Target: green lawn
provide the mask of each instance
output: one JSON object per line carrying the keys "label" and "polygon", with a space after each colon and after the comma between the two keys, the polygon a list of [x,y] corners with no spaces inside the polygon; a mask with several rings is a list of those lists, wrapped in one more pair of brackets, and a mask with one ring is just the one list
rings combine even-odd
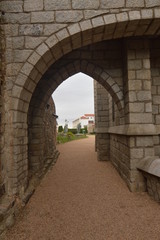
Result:
{"label": "green lawn", "polygon": [[66,134],[58,133],[57,138],[57,142],[58,144],[63,143],[69,142],[70,141],[77,140],[85,138],[86,138],[88,137],[84,134],[82,134],[76,135],[69,132]]}

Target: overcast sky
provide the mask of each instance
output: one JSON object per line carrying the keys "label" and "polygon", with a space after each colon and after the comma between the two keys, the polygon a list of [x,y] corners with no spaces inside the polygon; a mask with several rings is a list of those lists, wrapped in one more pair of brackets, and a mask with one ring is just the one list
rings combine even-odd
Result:
{"label": "overcast sky", "polygon": [[72,127],[72,121],[82,116],[87,113],[94,113],[94,96],[93,83],[93,79],[90,77],[82,73],[78,73],[64,81],[55,91],[52,96],[55,103],[56,109],[56,113],[58,116],[58,125],[63,125],[64,127],[65,120],[66,118],[69,122],[69,127]]}

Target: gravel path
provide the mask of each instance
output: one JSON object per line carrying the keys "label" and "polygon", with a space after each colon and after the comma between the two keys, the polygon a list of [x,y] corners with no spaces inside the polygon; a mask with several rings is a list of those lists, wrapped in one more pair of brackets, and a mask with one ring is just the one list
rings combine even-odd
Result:
{"label": "gravel path", "polygon": [[53,168],[44,178],[26,207],[21,217],[16,223],[14,227],[8,231],[6,235],[0,238],[4,240],[113,240],[160,240],[160,205],[152,200],[146,193],[131,193],[112,165],[108,162],[98,162],[94,150],[94,137],[89,137],[88,139],[80,140],[57,146],[61,154],[56,165]]}

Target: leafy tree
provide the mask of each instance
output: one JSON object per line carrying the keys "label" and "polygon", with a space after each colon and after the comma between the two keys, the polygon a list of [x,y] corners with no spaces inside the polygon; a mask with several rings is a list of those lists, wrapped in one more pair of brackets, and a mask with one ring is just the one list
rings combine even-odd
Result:
{"label": "leafy tree", "polygon": [[58,129],[59,134],[61,132],[63,132],[63,126],[59,126]]}

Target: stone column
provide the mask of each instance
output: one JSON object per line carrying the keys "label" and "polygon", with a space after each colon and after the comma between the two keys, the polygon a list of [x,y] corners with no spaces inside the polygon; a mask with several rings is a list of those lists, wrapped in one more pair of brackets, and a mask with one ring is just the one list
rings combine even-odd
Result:
{"label": "stone column", "polygon": [[152,107],[151,84],[151,78],[150,61],[150,57],[149,44],[148,40],[128,40],[127,43],[127,87],[126,110],[126,123],[133,124],[143,124],[144,128],[147,124],[147,128],[148,128],[150,124],[152,128]]}
{"label": "stone column", "polygon": [[94,88],[95,108],[95,125],[96,139],[96,143],[97,159],[101,161],[105,161],[109,160],[109,146],[110,146],[108,129],[109,123],[109,102],[108,93],[104,87],[99,84],[99,83],[95,81],[94,84]]}
{"label": "stone column", "polygon": [[152,106],[151,83],[150,56],[149,41],[142,39],[138,40],[126,40],[126,70],[125,89],[125,117],[126,123],[128,127],[127,135],[129,136],[129,140],[128,144],[130,151],[130,166],[129,175],[130,181],[129,186],[132,191],[140,191],[145,190],[145,183],[143,178],[141,174],[137,169],[137,165],[139,161],[147,156],[154,156],[153,135],[155,134],[155,130],[154,126],[152,122]]}

